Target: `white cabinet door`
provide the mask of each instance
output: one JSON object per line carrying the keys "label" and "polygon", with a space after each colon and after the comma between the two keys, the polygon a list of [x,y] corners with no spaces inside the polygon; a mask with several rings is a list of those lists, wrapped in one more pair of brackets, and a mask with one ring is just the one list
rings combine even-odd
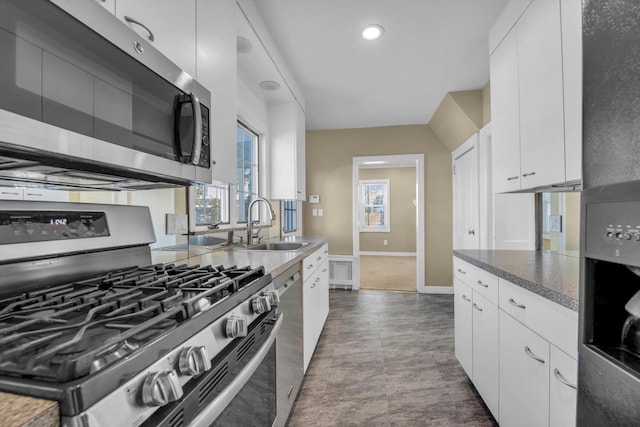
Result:
{"label": "white cabinet door", "polygon": [[319,302],[318,300],[320,314],[318,323],[319,327],[318,333],[318,337],[320,336],[329,313],[329,263],[328,259],[325,259],[319,268],[319,281],[317,287]]}
{"label": "white cabinet door", "polygon": [[492,130],[492,166],[493,172],[492,181],[494,193],[499,193],[520,190],[520,137],[518,65],[518,43],[516,31],[511,31],[496,49],[490,58],[491,102]]}
{"label": "white cabinet door", "polygon": [[577,378],[577,361],[558,349],[553,345],[551,346],[550,385],[550,418],[549,423],[550,427],[563,427],[576,425],[576,414],[577,394],[576,390]]}
{"label": "white cabinet door", "polygon": [[304,201],[306,197],[305,183],[305,141],[304,112],[296,100],[284,103],[271,105],[269,109],[269,115],[271,135],[270,141],[271,145],[271,168],[271,190],[270,195],[271,199],[290,200],[299,200]]}
{"label": "white cabinet door", "polygon": [[499,308],[474,291],[472,308],[473,306],[473,332],[473,383],[487,406],[495,418],[499,418],[498,408],[499,404]]}
{"label": "white cabinet door", "polygon": [[[475,133],[474,136],[453,153],[453,193],[454,201],[453,205],[454,219],[454,249],[478,249],[480,240],[479,219],[479,191],[478,168],[478,137]],[[456,156],[461,151],[463,152]]]}
{"label": "white cabinet door", "polygon": [[0,200],[23,200],[23,189],[19,188],[7,187],[0,187]]}
{"label": "white cabinet door", "polygon": [[582,46],[582,5],[580,0],[561,0],[562,46],[563,68],[564,106],[566,181],[581,180],[582,176]]}
{"label": "white cabinet door", "polygon": [[499,422],[502,427],[534,427],[547,426],[549,422],[549,358],[550,351],[548,342],[501,310],[499,310],[499,346],[500,350],[499,355],[500,364],[499,375]]}
{"label": "white cabinet door", "polygon": [[23,190],[23,196],[24,200],[45,201],[56,201],[65,202],[69,201],[69,192],[60,190],[40,189],[35,189],[27,188]]}
{"label": "white cabinet door", "polygon": [[214,162],[212,175],[214,180],[232,184],[236,183],[237,148],[236,143],[237,111],[237,54],[236,50],[237,40],[235,15],[237,6],[235,0],[197,0],[197,73],[198,81],[210,91],[212,100],[211,110],[210,137],[211,157]]}
{"label": "white cabinet door", "polygon": [[153,44],[156,48],[190,75],[196,79],[196,7],[195,0],[116,0],[116,16],[132,28],[147,41]]}
{"label": "white cabinet door", "polygon": [[473,361],[472,308],[472,290],[466,285],[459,280],[454,278],[454,333],[455,355],[469,378],[473,378]]}
{"label": "white cabinet door", "polygon": [[518,71],[520,106],[521,180],[521,188],[531,188],[565,181],[563,81],[560,16],[560,7],[559,0],[534,0],[517,23],[518,49]]}
{"label": "white cabinet door", "polygon": [[295,173],[296,195],[296,200],[306,201],[306,133],[305,114],[298,102],[294,102],[294,110],[296,134],[295,148],[296,152],[296,169]]}
{"label": "white cabinet door", "polygon": [[303,281],[303,343],[304,365],[304,371],[306,372],[314,351],[316,342],[315,337],[315,329],[316,329],[314,320],[317,316],[316,304],[315,297],[316,293],[313,284],[313,278]]}

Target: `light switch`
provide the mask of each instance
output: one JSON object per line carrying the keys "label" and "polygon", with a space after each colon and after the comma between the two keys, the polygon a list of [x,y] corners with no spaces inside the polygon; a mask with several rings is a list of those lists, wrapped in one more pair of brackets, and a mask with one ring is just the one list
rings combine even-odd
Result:
{"label": "light switch", "polygon": [[318,216],[323,216],[323,209],[321,208],[319,209],[318,210]]}
{"label": "light switch", "polygon": [[312,209],[312,216],[318,216],[318,210],[319,209],[316,208]]}

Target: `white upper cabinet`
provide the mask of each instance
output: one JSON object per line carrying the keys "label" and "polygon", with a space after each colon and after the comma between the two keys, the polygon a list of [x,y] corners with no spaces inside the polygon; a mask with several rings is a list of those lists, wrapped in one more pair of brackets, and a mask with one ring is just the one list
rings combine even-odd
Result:
{"label": "white upper cabinet", "polygon": [[490,57],[491,101],[492,129],[492,164],[493,174],[492,181],[494,192],[500,193],[520,190],[520,141],[518,63],[517,38],[516,33],[512,31],[506,37]]}
{"label": "white upper cabinet", "polygon": [[559,0],[534,0],[517,24],[518,48],[518,71],[520,104],[521,188],[532,188],[559,183],[565,181],[564,158],[564,130],[561,41]]}
{"label": "white upper cabinet", "polygon": [[[501,17],[492,31],[493,42],[499,41],[490,58],[491,76],[491,98],[493,137],[493,184],[495,193],[525,190],[578,181],[581,177],[580,158],[580,91],[575,82],[580,80],[579,50],[575,53],[581,34],[579,0],[539,0],[533,0],[520,16],[513,13],[514,7],[507,7],[502,15],[517,20],[510,28]],[[498,31],[507,31],[502,38],[496,35]]]}
{"label": "white upper cabinet", "polygon": [[270,195],[271,199],[294,200],[304,201],[306,197],[305,144],[305,114],[296,99],[289,102],[274,104],[269,107],[270,134],[271,190]]}
{"label": "white upper cabinet", "polygon": [[236,183],[236,171],[237,153],[236,149],[237,105],[238,92],[237,87],[237,37],[235,16],[237,7],[234,0],[197,0],[197,77],[199,82],[211,92],[211,114],[210,133],[213,179],[219,181],[232,184]]}
{"label": "white upper cabinet", "polygon": [[197,77],[196,72],[196,0],[116,0],[115,5],[116,16],[136,31],[139,35],[152,44],[168,58],[193,77]]}

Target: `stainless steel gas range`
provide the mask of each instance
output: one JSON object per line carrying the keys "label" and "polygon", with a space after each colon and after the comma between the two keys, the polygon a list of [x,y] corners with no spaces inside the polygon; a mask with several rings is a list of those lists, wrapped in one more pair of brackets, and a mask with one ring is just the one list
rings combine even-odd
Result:
{"label": "stainless steel gas range", "polygon": [[280,298],[264,268],[246,266],[152,265],[149,244],[155,240],[148,208],[127,206],[36,202],[0,202],[0,390],[58,401],[62,426],[146,426],[273,425],[276,415],[276,378],[275,339],[283,316],[275,313]]}

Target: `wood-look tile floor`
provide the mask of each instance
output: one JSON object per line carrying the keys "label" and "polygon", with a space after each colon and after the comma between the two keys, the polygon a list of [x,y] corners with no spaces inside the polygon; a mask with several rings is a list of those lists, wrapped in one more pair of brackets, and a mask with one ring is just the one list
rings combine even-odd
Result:
{"label": "wood-look tile floor", "polygon": [[492,426],[497,425],[461,368],[454,354],[453,295],[447,295],[331,290],[329,315],[289,421],[288,427],[337,426]]}

